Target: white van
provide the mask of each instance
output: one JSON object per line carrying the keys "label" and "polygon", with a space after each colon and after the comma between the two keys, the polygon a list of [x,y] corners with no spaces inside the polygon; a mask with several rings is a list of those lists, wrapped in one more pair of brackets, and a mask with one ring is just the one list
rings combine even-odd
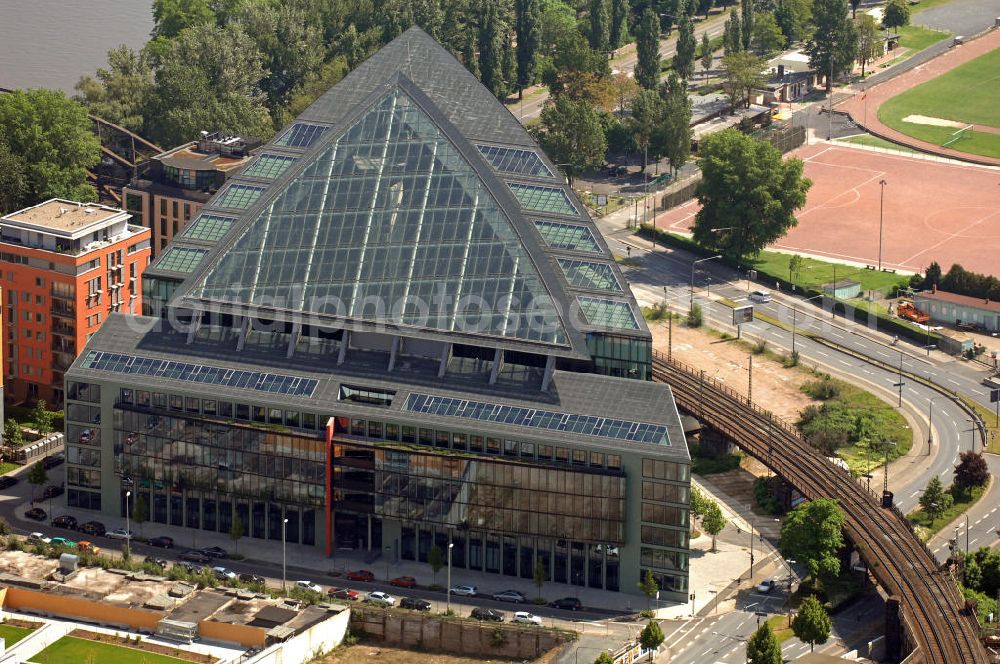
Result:
{"label": "white van", "polygon": [[760,303],[767,303],[772,300],[770,292],[766,290],[756,290],[750,293],[749,298],[752,301]]}

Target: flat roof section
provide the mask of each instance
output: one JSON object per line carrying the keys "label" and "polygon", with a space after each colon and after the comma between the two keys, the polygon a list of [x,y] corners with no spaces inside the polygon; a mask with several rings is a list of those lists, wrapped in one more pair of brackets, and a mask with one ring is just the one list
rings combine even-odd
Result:
{"label": "flat roof section", "polygon": [[123,210],[93,203],[82,203],[61,199],[50,199],[40,204],[17,211],[0,218],[4,222],[10,222],[23,228],[47,231],[63,231],[59,235],[75,236],[89,232],[93,232],[111,223],[125,219],[129,215]]}

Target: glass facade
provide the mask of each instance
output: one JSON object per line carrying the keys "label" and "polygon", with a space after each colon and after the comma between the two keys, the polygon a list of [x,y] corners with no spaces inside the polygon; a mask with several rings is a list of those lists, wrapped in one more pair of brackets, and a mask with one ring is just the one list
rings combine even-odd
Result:
{"label": "glass facade", "polygon": [[584,316],[589,324],[596,326],[633,330],[639,330],[639,325],[629,303],[621,300],[613,300],[594,297],[578,296],[578,301]]}
{"label": "glass facade", "polygon": [[142,279],[142,314],[146,316],[166,316],[166,305],[182,282],[178,279],[166,277],[143,274]]}
{"label": "glass facade", "polygon": [[478,149],[498,172],[545,177],[552,177],[552,173],[545,165],[536,152],[530,150],[484,145],[477,145]]}
{"label": "glass facade", "polygon": [[183,229],[181,236],[193,240],[202,240],[210,242],[216,242],[224,236],[235,221],[235,217],[230,217],[208,213],[200,215]]}
{"label": "glass facade", "polygon": [[[194,289],[194,297],[254,303],[287,303],[285,308],[348,318],[416,325],[450,331],[468,331],[502,337],[567,344],[566,332],[549,303],[547,291],[512,226],[480,179],[452,144],[403,92],[395,89],[312,160],[241,234]],[[425,310],[445,296],[453,305]]]}
{"label": "glass facade", "polygon": [[575,216],[578,215],[578,211],[562,188],[554,187],[549,187],[512,182],[507,184],[524,209],[528,210]]}
{"label": "glass facade", "polygon": [[602,333],[587,333],[588,350],[595,363],[595,372],[605,375],[643,380],[652,380],[651,359],[652,347],[650,338]]}
{"label": "glass facade", "polygon": [[223,208],[244,209],[251,206],[261,195],[265,190],[264,188],[238,184],[231,184],[219,195],[212,201],[212,205]]}
{"label": "glass facade", "polygon": [[558,258],[558,262],[570,284],[578,288],[622,292],[623,289],[609,264],[573,259]]}
{"label": "glass facade", "polygon": [[181,273],[189,273],[195,270],[207,253],[207,250],[176,246],[171,246],[167,250],[159,259],[156,263],[156,268]]}
{"label": "glass facade", "polygon": [[535,220],[534,224],[546,244],[551,248],[592,253],[601,253],[601,250],[591,230],[584,226],[541,220]]}
{"label": "glass facade", "polygon": [[270,179],[276,179],[297,159],[288,156],[266,153],[262,153],[243,171],[242,175]]}

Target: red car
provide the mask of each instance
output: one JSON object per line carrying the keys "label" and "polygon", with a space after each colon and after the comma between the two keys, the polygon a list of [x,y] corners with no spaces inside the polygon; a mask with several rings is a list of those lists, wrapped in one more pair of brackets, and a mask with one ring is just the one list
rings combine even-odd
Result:
{"label": "red car", "polygon": [[359,594],[355,591],[346,588],[332,587],[328,590],[328,594],[331,598],[340,599],[344,599],[354,601],[359,599]]}
{"label": "red car", "polygon": [[374,574],[368,570],[359,570],[350,572],[346,575],[346,579],[351,581],[372,582],[375,580]]}
{"label": "red car", "polygon": [[402,576],[393,579],[390,581],[390,585],[403,588],[413,588],[417,586],[415,578],[408,576]]}

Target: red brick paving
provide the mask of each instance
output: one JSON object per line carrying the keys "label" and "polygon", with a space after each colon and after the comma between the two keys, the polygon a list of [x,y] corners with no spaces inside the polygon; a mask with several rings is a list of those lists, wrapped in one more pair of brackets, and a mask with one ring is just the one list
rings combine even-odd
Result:
{"label": "red brick paving", "polygon": [[[826,144],[802,147],[791,155],[805,160],[804,174],[814,181],[805,206],[798,214],[799,224],[771,248],[872,265],[877,264],[878,250],[880,180],[885,179],[883,246],[883,267],[919,272],[935,259],[946,271],[954,261],[968,269],[1000,276],[1000,170],[980,166],[949,164]],[[656,216],[657,226],[681,231],[688,230],[699,207],[696,201],[691,202]]]}

